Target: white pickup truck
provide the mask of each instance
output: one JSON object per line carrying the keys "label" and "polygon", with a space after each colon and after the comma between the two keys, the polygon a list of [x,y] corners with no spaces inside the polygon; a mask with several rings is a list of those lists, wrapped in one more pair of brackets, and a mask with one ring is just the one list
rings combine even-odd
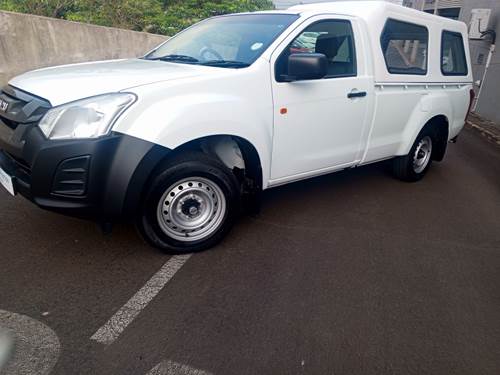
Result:
{"label": "white pickup truck", "polygon": [[384,2],[369,1],[324,3],[298,6],[286,10],[228,15],[207,19],[185,30],[140,59],[88,63],[41,69],[18,76],[0,91],[0,181],[12,194],[19,193],[43,208],[71,215],[93,218],[104,224],[134,217],[141,234],[153,245],[171,254],[208,249],[222,239],[236,219],[241,206],[255,206],[262,190],[294,181],[392,158],[396,177],[412,182],[421,179],[433,161],[442,161],[447,146],[462,130],[473,96],[466,24]]}

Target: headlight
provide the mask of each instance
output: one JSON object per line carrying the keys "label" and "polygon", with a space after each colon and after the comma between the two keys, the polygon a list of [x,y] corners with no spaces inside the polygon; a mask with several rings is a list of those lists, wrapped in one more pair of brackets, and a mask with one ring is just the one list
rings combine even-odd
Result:
{"label": "headlight", "polygon": [[136,99],[135,95],[128,93],[117,93],[98,96],[73,102],[53,108],[46,113],[39,124],[40,128],[47,138],[53,139],[96,138],[108,134],[115,121]]}

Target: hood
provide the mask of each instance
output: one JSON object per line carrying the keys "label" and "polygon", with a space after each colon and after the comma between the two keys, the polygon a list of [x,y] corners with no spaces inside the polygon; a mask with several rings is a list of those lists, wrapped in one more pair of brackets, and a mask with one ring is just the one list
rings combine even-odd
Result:
{"label": "hood", "polygon": [[136,59],[129,60],[116,60],[59,66],[32,71],[16,77],[9,82],[10,85],[45,99],[55,106],[76,100],[97,95],[125,90],[129,88],[164,81],[192,77],[211,72],[218,69],[202,66]]}

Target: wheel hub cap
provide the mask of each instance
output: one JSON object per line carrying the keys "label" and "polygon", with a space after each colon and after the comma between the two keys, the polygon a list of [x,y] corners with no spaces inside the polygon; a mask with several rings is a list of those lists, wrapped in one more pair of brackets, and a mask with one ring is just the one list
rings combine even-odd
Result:
{"label": "wheel hub cap", "polygon": [[224,194],[218,185],[212,181],[205,178],[196,177],[184,179],[170,186],[162,196],[158,204],[157,216],[160,227],[167,235],[182,242],[201,240],[208,237],[218,229],[222,223],[225,215],[226,207],[226,202]]}
{"label": "wheel hub cap", "polygon": [[425,170],[430,160],[432,153],[432,139],[428,136],[424,136],[420,141],[415,151],[413,161],[413,168],[416,173],[420,173]]}

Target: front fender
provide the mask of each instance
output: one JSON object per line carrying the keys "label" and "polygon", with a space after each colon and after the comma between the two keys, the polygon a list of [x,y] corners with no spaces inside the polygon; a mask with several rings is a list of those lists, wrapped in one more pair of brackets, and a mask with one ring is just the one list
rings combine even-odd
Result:
{"label": "front fender", "polygon": [[[263,189],[267,186],[270,170],[272,143],[272,101],[270,90],[266,90],[266,79],[256,83],[247,78],[229,84],[219,82],[220,87],[214,86],[214,82],[201,82],[197,85],[177,83],[166,88],[146,86],[134,89],[139,100],[114,127],[115,131],[150,142],[169,149],[173,150],[189,142],[200,138],[217,135],[226,135],[240,137],[254,146],[260,158],[263,178]],[[242,93],[242,87],[247,89]]]}

